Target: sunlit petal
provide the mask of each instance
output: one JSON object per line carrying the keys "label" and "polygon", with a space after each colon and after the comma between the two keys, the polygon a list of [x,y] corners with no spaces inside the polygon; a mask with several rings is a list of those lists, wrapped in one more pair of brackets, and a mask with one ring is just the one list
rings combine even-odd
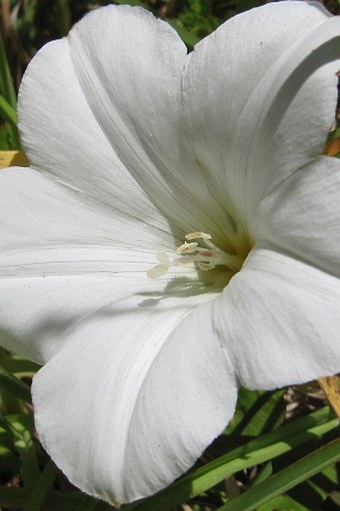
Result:
{"label": "sunlit petal", "polygon": [[243,268],[231,281],[216,303],[215,319],[220,332],[224,332],[228,348],[232,352],[235,370],[242,385],[252,389],[272,389],[289,384],[299,384],[329,374],[335,374],[340,368],[340,345],[339,341],[340,317],[340,288],[338,279],[286,254],[266,248],[254,248]]}
{"label": "sunlit petal", "polygon": [[103,308],[83,320],[69,333],[70,343],[40,371],[34,379],[33,394],[36,413],[36,424],[43,444],[56,462],[74,483],[87,492],[115,503],[128,501],[153,493],[171,482],[190,466],[217,434],[221,432],[233,413],[236,399],[236,388],[232,365],[212,330],[210,305],[200,307],[187,316],[195,304],[195,298],[188,299],[180,307],[177,299],[164,299],[156,306],[146,300],[143,307],[134,297]]}

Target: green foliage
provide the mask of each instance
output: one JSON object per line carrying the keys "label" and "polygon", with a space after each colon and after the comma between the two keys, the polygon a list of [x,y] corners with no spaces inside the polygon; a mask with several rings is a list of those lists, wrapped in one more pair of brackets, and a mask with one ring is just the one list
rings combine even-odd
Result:
{"label": "green foliage", "polygon": [[12,374],[7,371],[4,367],[0,367],[0,388],[6,391],[14,397],[20,399],[30,402],[31,398],[30,394],[29,387],[19,379]]}
{"label": "green foliage", "polygon": [[[229,439],[234,446],[238,446],[226,454],[218,457],[213,461],[192,471],[170,487],[164,490],[157,495],[138,504],[133,504],[125,507],[126,511],[170,511],[176,505],[188,500],[196,501],[195,497],[205,492],[222,481],[227,480],[233,476],[240,477],[240,481],[247,482],[247,487],[257,486],[252,484],[252,479],[245,476],[246,470],[267,462],[272,461],[286,453],[294,451],[302,446],[314,440],[313,449],[320,444],[318,440],[331,431],[337,430],[338,421],[330,412],[329,408],[324,408],[315,413],[274,430],[267,434],[259,436],[249,442],[239,445],[240,440],[231,433]],[[218,497],[221,504],[228,499],[227,494],[220,489]],[[255,412],[250,408],[246,411],[247,418],[250,422]],[[281,490],[285,492],[284,479]],[[266,487],[267,478],[265,478],[264,487]],[[261,479],[256,482],[262,485]],[[243,511],[243,507],[235,508]],[[277,496],[270,493],[270,497]],[[243,392],[252,393],[244,390]],[[250,491],[249,488],[245,495]]]}
{"label": "green foliage", "polygon": [[[284,392],[280,390],[273,392],[252,392],[241,388],[234,420],[224,432],[209,448],[196,467],[168,488],[150,498],[122,507],[126,511],[169,511],[177,509],[181,503],[188,502],[192,511],[208,511],[216,509],[220,511],[249,510],[270,511],[275,509],[304,511],[309,508],[309,499],[313,499],[315,511],[326,509],[322,506],[333,498],[339,483],[335,463],[340,461],[340,441],[338,437],[338,421],[327,406],[287,424],[284,411]],[[0,481],[7,477],[7,486],[0,486],[0,508],[10,511],[16,509],[24,511],[108,511],[113,508],[79,492],[66,482],[63,476],[42,450],[35,437],[31,407],[23,401],[30,401],[27,385],[19,380],[32,375],[37,366],[18,357],[13,358],[7,354],[3,359],[7,366],[12,365],[13,375],[4,368],[1,373],[1,394],[6,389],[6,398],[0,408]],[[10,393],[13,398],[18,413],[8,413],[6,404]],[[303,491],[298,490],[303,482]]]}
{"label": "green foliage", "polygon": [[244,493],[218,509],[222,511],[251,511],[258,508],[261,504],[269,502],[284,491],[287,491],[333,464],[340,461],[340,438],[337,439],[315,450],[306,456],[291,464],[264,481],[254,486]]}
{"label": "green foliage", "polygon": [[0,138],[1,148],[5,149],[20,148],[20,140],[16,124],[17,124],[16,111],[16,94],[7,59],[6,53],[2,38],[0,33],[0,121],[2,118],[2,124],[0,132]]}
{"label": "green foliage", "polygon": [[213,2],[211,1],[195,0],[187,0],[184,4],[182,10],[178,13],[178,17],[171,22],[172,26],[178,31],[182,38],[190,47],[194,46],[197,42],[217,28],[225,18],[223,15],[222,19],[214,15]]}

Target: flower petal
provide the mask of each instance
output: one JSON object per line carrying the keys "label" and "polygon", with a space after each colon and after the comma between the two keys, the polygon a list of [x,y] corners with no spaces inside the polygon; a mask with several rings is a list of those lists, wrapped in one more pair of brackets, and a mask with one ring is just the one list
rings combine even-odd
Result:
{"label": "flower petal", "polygon": [[73,329],[83,318],[102,308],[108,303],[114,302],[135,291],[136,286],[127,275],[115,279],[115,284],[106,276],[67,276],[63,275],[46,277],[43,275],[34,277],[0,278],[1,289],[0,302],[0,329],[1,345],[11,351],[42,364],[46,362],[60,350],[67,341],[66,332]]}
{"label": "flower petal", "polygon": [[167,221],[156,209],[153,214],[160,227],[156,230],[152,219],[150,225],[146,219],[135,217],[130,208],[129,200],[134,198],[127,193],[126,197],[127,203],[124,211],[116,210],[114,201],[110,207],[82,201],[82,195],[54,182],[31,169],[12,168],[1,172],[0,205],[1,222],[0,233],[1,261],[4,261],[3,257],[10,256],[12,265],[29,263],[27,259],[23,258],[23,252],[33,251],[38,261],[51,260],[48,252],[52,249],[58,250],[60,254],[69,251],[68,261],[75,266],[77,260],[70,252],[89,249],[94,252],[88,256],[93,263],[93,271],[95,271],[96,261],[94,251],[102,251],[104,259],[115,259],[115,250],[132,251],[127,256],[127,261],[133,256],[132,252],[145,252],[146,265],[154,260],[155,250],[171,250],[177,244]]}
{"label": "flower petal", "polygon": [[0,280],[1,284],[0,305],[0,328],[2,332],[2,343],[8,348],[40,362],[48,360],[65,342],[64,333],[82,318],[108,303],[138,292],[161,292],[169,283],[171,272],[159,282],[151,281],[147,276],[147,272],[156,262],[155,254],[157,250],[167,250],[173,248],[174,240],[168,227],[168,232],[154,228],[128,215],[104,207],[100,209],[90,204],[85,205],[66,188],[54,183],[37,172],[30,169],[12,168],[1,172],[0,203]]}
{"label": "flower petal", "polygon": [[295,257],[335,275],[340,277],[340,177],[340,159],[323,156],[291,176],[282,183],[260,202],[258,213],[254,218],[250,229],[255,239],[269,242],[283,251],[290,253]]}
{"label": "flower petal", "polygon": [[287,255],[264,247],[255,247],[249,256],[242,270],[234,276],[216,303],[215,318],[216,328],[224,334],[233,355],[236,373],[241,383],[251,389],[271,389],[291,384],[301,383],[327,375],[335,374],[340,369],[340,347],[339,340],[340,318],[340,290],[338,278],[332,276]]}
{"label": "flower petal", "polygon": [[[139,184],[164,214],[185,229],[182,235],[198,228],[222,237],[224,233],[223,225],[228,218],[224,203],[219,205],[210,190],[206,175],[201,170],[184,135],[182,123],[182,99],[181,94],[183,69],[187,58],[187,50],[177,33],[167,24],[143,10],[135,8],[116,8],[112,6],[106,10],[97,10],[77,25],[70,34],[70,50],[77,76],[91,108],[112,146]],[[97,38],[99,25],[101,38]],[[119,73],[114,72],[119,67]]]}
{"label": "flower petal", "polygon": [[[334,114],[336,101],[336,71],[339,63],[321,67],[329,59],[337,59],[339,42],[335,39],[340,32],[340,19],[328,17],[327,12],[315,3],[284,1],[270,4],[247,12],[228,21],[213,34],[197,45],[189,58],[184,77],[184,107],[187,118],[187,131],[190,135],[194,151],[202,166],[213,170],[212,174],[214,194],[220,198],[228,192],[245,220],[252,217],[256,204],[267,188],[298,168],[311,158],[321,153]],[[326,52],[322,44],[328,39],[332,41]],[[315,109],[315,97],[319,106]]]}
{"label": "flower petal", "polygon": [[198,308],[188,316],[193,304],[191,299],[179,303],[179,299],[170,299],[156,306],[139,307],[134,298],[119,302],[119,309],[108,307],[81,322],[71,334],[72,342],[46,365],[35,377],[33,385],[33,396],[36,413],[36,422],[42,443],[70,480],[86,492],[117,504],[149,495],[167,485],[192,465],[203,450],[224,427],[233,414],[236,398],[236,387],[232,367],[211,328],[211,303]]}
{"label": "flower petal", "polygon": [[[190,148],[185,146],[181,126],[182,107],[181,102],[181,79],[186,56],[186,47],[172,28],[143,9],[112,5],[91,12],[72,29],[68,38],[46,45],[33,60],[24,77],[19,96],[19,114],[22,139],[33,167],[50,174],[63,183],[82,193],[85,201],[96,199],[124,211],[126,204],[136,217],[140,216],[151,223],[155,209],[161,210],[173,222],[172,229],[182,237],[187,231],[200,229],[221,233],[219,218],[226,219],[226,213],[211,196],[205,182],[201,178]],[[154,223],[158,227],[157,214]]]}
{"label": "flower petal", "polygon": [[[117,215],[122,212],[142,221],[148,221],[156,225],[160,218],[157,210],[143,192],[121,162],[110,145],[89,107],[80,87],[73,68],[66,38],[48,44],[41,49],[30,64],[25,74],[20,88],[18,105],[19,123],[23,143],[32,166],[70,189],[83,202],[103,210],[108,207]],[[163,228],[164,220],[159,226]]]}

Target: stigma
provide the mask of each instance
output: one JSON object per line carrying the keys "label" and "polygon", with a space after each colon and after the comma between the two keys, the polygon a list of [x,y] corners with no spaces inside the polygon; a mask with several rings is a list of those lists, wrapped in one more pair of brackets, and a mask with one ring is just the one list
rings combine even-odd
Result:
{"label": "stigma", "polygon": [[158,279],[167,273],[170,267],[177,266],[193,266],[200,270],[205,271],[213,270],[218,267],[225,267],[227,271],[235,273],[241,269],[244,259],[235,254],[231,254],[224,251],[217,246],[212,241],[212,235],[199,231],[195,231],[185,235],[185,242],[176,249],[176,257],[172,259],[164,252],[157,252],[156,257],[159,263],[147,272],[147,276],[152,279]]}

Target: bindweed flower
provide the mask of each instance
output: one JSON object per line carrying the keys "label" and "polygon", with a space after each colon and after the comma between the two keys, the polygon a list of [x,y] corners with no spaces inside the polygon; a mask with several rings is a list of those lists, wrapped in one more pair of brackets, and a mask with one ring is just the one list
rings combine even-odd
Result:
{"label": "bindweed flower", "polygon": [[233,416],[239,383],[250,389],[272,389],[336,373],[340,368],[340,160],[322,155],[325,139],[334,116],[340,52],[340,18],[332,17],[318,4],[288,1],[266,5],[232,18],[188,53],[184,44],[171,27],[140,8],[110,6],[93,11],[74,27],[67,38],[48,44],[35,56],[24,77],[19,94],[20,131],[32,167],[8,169],[0,173],[1,216],[0,235],[0,324],[2,345],[45,365],[32,381],[36,425],[42,444],[71,481],[86,492],[114,503],[126,502],[155,493],[187,470]]}

